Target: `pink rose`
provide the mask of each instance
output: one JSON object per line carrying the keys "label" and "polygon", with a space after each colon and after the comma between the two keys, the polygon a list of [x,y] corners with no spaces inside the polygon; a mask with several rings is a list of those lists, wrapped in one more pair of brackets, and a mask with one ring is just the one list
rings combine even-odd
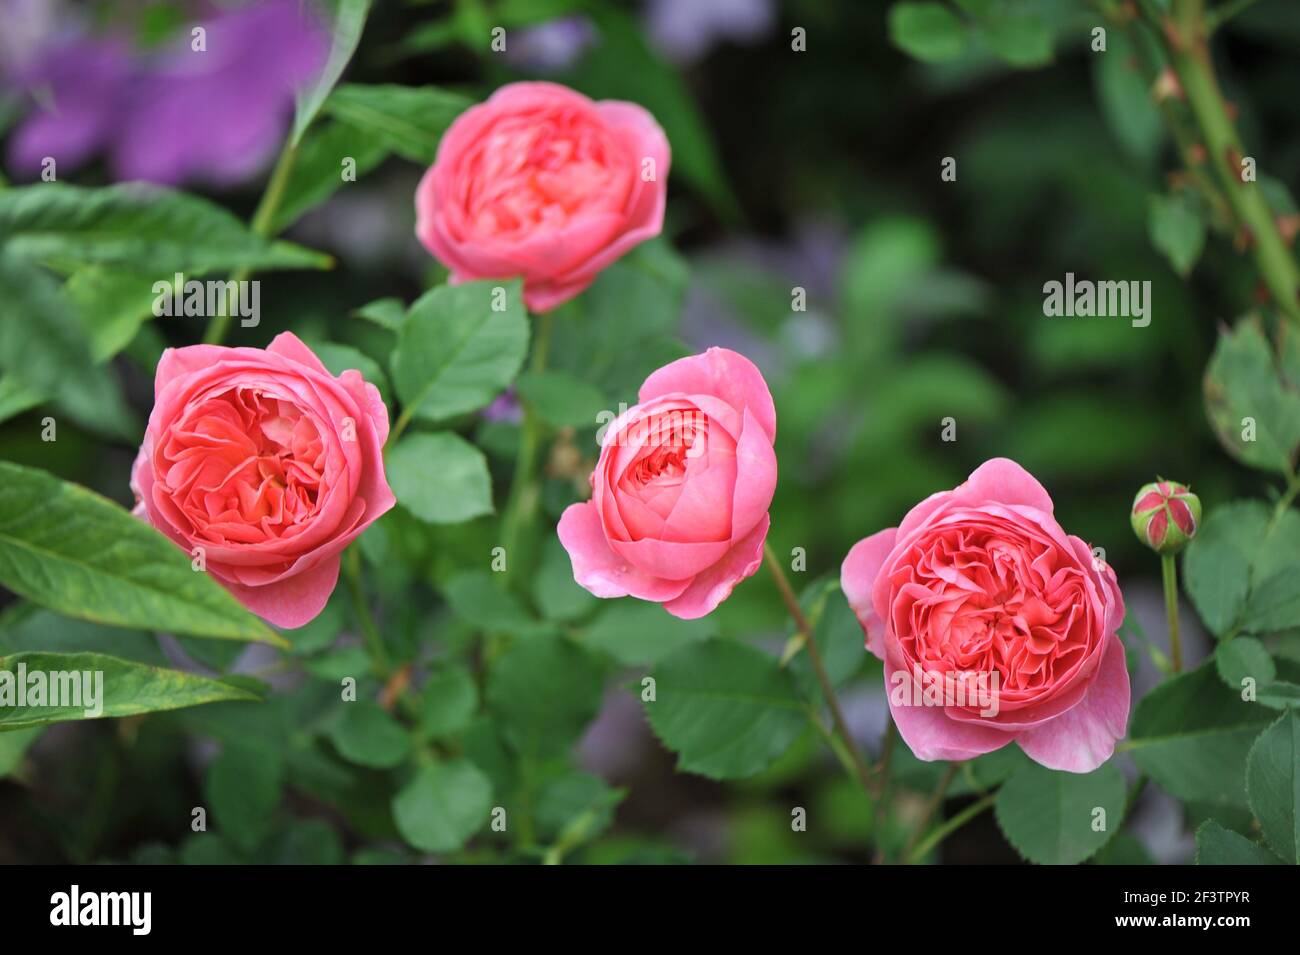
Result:
{"label": "pink rose", "polygon": [[707,615],[759,566],[769,523],[768,509],[776,486],[775,409],[770,393],[758,369],[747,358],[726,349],[712,348],[703,354],[678,360],[651,374],[640,388],[638,404],[610,423],[603,437],[601,455],[591,478],[593,498],[565,509],[557,532],[571,559],[576,581],[596,596],[606,598],[629,596],[661,603],[671,614],[687,620]]}
{"label": "pink rose", "polygon": [[1016,742],[1029,757],[1049,768],[1081,773],[1092,771],[1106,761],[1125,732],[1131,696],[1124,648],[1116,632],[1125,615],[1122,597],[1112,568],[1094,559],[1087,543],[1064,532],[1053,516],[1053,503],[1041,484],[1014,461],[993,458],[954,490],[931,495],[912,509],[900,524],[856,543],[842,564],[842,587],[867,636],[868,649],[883,660],[891,711],[901,736],[921,760],[965,760]]}
{"label": "pink rose", "polygon": [[595,102],[565,86],[542,82],[520,82],[501,87],[487,102],[464,111],[442,137],[435,162],[422,179],[416,194],[417,237],[450,270],[453,283],[474,279],[523,277],[525,306],[535,311],[549,311],[583,291],[600,271],[636,245],[662,231],[670,153],[667,137],[651,115],[637,104],[615,101]]}
{"label": "pink rose", "polygon": [[164,352],[156,370],[155,403],[131,477],[139,514],[191,555],[200,547],[207,571],[249,609],[277,626],[296,629],[321,612],[336,584],[342,549],[396,502],[384,474],[382,450],[389,428],[387,410],[376,389],[352,369],[335,378],[296,336],[284,332],[266,350],[198,345]]}

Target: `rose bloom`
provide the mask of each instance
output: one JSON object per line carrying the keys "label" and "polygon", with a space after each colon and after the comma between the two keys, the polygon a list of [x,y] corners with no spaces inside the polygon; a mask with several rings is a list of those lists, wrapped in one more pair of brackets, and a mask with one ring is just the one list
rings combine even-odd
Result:
{"label": "rose bloom", "polygon": [[[883,660],[892,716],[903,739],[921,760],[966,760],[1015,741],[1029,757],[1049,768],[1081,773],[1093,771],[1112,755],[1115,743],[1125,732],[1131,697],[1124,648],[1116,632],[1124,617],[1123,599],[1111,567],[1095,560],[1087,544],[1063,531],[1053,516],[1053,502],[1038,481],[1012,460],[996,459],[986,462],[955,490],[935,493],[914,507],[898,527],[884,530],[855,544],[842,564],[842,587],[866,634],[868,649]],[[916,705],[913,681],[959,684],[962,672],[983,680],[998,693],[994,707],[949,691],[934,705]]]}
{"label": "rose bloom", "polygon": [[132,474],[138,514],[192,555],[201,547],[207,571],[249,609],[277,626],[296,629],[320,614],[336,584],[342,549],[396,502],[384,474],[382,448],[389,430],[387,410],[376,388],[353,369],[335,378],[299,338],[284,332],[266,350],[199,345],[164,351],[156,372],[155,403]]}
{"label": "rose bloom", "polygon": [[522,276],[525,306],[537,312],[551,310],[584,290],[604,268],[638,244],[661,232],[671,149],[655,118],[637,104],[615,101],[595,102],[566,87],[541,81],[504,85],[489,100],[460,114],[441,139],[434,164],[423,177],[416,194],[417,237],[451,272],[451,281]]}
{"label": "rose bloom", "polygon": [[776,486],[775,409],[769,390],[758,369],[746,358],[727,349],[711,348],[705,353],[673,362],[650,375],[639,390],[639,403],[612,422],[604,433],[600,457],[591,478],[592,499],[566,508],[557,532],[571,559],[576,581],[596,596],[606,598],[629,596],[660,603],[677,618],[692,619],[707,615],[759,566],[769,523],[768,509]]}

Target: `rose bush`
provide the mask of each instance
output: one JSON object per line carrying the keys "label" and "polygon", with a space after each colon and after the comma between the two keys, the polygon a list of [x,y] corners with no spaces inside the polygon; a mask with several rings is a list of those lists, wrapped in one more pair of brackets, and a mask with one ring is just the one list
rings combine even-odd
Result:
{"label": "rose bush", "polygon": [[574,297],[592,282],[599,271],[639,243],[660,233],[663,221],[671,150],[657,121],[639,105],[617,101],[595,102],[566,87],[544,81],[504,85],[488,101],[461,114],[442,138],[434,165],[427,171],[416,194],[417,235],[431,253],[449,268],[454,282],[480,278],[523,277],[525,304],[534,311],[547,311]]}
{"label": "rose bush", "polygon": [[251,610],[277,626],[296,629],[319,615],[336,584],[342,550],[396,502],[384,474],[382,449],[388,433],[388,412],[376,388],[353,369],[334,377],[298,337],[284,332],[264,350],[200,345],[165,351],[156,370],[154,407],[131,475],[138,514],[188,552],[201,548],[206,570]]}
{"label": "rose bush", "polygon": [[[1124,649],[1116,633],[1124,617],[1124,604],[1112,569],[1094,558],[1087,544],[1063,531],[1053,516],[1053,501],[1035,478],[1013,461],[997,458],[982,465],[954,490],[931,495],[911,510],[897,527],[878,532],[855,545],[843,562],[840,583],[866,634],[869,651],[884,661],[891,713],[901,736],[921,760],[968,759],[1015,742],[1033,759],[1050,768],[1086,774],[1107,761],[1125,731],[1131,698]],[[956,697],[950,689],[964,674],[988,675],[997,698],[995,707]],[[915,680],[930,681],[944,677],[942,705],[913,705],[914,694],[893,692]]]}
{"label": "rose bush", "polygon": [[598,463],[590,478],[592,499],[566,509],[557,530],[570,557],[577,582],[599,598],[630,596],[661,603],[673,615],[690,620],[708,614],[759,566],[769,524],[768,510],[776,486],[775,407],[760,371],[747,358],[725,348],[712,348],[700,355],[680,359],[649,375],[639,391],[639,404],[619,416],[606,430]]}

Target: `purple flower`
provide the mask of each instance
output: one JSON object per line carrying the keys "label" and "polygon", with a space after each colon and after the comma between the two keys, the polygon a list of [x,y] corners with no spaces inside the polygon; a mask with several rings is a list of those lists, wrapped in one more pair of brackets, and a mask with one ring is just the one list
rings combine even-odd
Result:
{"label": "purple flower", "polygon": [[518,31],[508,42],[505,54],[507,61],[516,68],[529,73],[550,74],[559,72],[572,65],[595,40],[596,32],[590,20],[583,16],[572,16],[544,22]]}
{"label": "purple flower", "polygon": [[329,42],[319,22],[299,0],[261,0],[195,25],[203,28],[202,44],[188,27],[172,46],[150,56],[133,58],[120,38],[78,39],[48,47],[19,77],[20,84],[32,92],[39,108],[17,129],[9,144],[9,164],[17,175],[36,175],[44,157],[54,157],[61,166],[78,166],[102,148],[115,180],[144,180],[171,185],[192,179],[226,185],[252,176],[272,157],[292,113],[295,90],[310,81],[323,65]]}
{"label": "purple flower", "polygon": [[668,59],[681,63],[690,62],[701,58],[715,45],[723,41],[751,43],[759,40],[772,30],[776,17],[774,0],[711,0],[707,3],[700,0],[651,0],[645,14],[648,35],[653,45]]}

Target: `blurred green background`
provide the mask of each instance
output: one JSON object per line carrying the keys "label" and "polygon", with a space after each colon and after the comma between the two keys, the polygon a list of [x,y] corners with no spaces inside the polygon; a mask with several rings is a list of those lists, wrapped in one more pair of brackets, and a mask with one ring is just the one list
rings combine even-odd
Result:
{"label": "blurred green background", "polygon": [[[1136,488],[1158,474],[1189,482],[1207,505],[1266,491],[1267,479],[1231,463],[1205,423],[1200,380],[1219,326],[1252,306],[1256,281],[1249,261],[1214,236],[1188,280],[1178,277],[1147,234],[1151,197],[1163,192],[1177,158],[1122,34],[1112,30],[1105,54],[1089,50],[1089,30],[1105,21],[1082,2],[1032,2],[1042,65],[1015,70],[988,44],[942,66],[918,63],[889,42],[886,3],[857,0],[649,0],[640,4],[478,0],[456,4],[383,2],[373,14],[348,78],[358,83],[438,84],[480,98],[515,78],[554,78],[599,98],[634,98],[656,113],[674,146],[666,235],[602,278],[588,295],[615,304],[568,306],[558,314],[553,362],[595,375],[611,407],[634,400],[641,377],[670,357],[718,344],[746,353],[765,371],[777,401],[780,474],[770,538],[779,555],[805,549],[804,584],[835,578],[847,549],[994,455],[1016,458],[1049,488],[1064,528],[1106,551],[1128,598],[1158,619],[1158,562],[1131,535],[1127,512]],[[0,780],[0,862],[111,859],[378,861],[408,858],[368,797],[379,781],[342,767],[328,746],[303,742],[328,685],[293,684],[261,709],[224,704],[147,720],[54,727],[27,753],[18,779]],[[583,768],[629,794],[599,819],[606,835],[575,853],[573,861],[865,861],[873,819],[810,734],[770,771],[747,783],[719,784],[676,772],[645,726],[627,677],[610,682],[604,709],[578,750]],[[286,236],[336,256],[332,273],[263,275],[261,327],[235,330],[228,344],[264,345],[282,329],[384,355],[389,333],[351,313],[385,296],[410,301],[442,275],[415,240],[412,198],[421,168],[392,158],[297,223]],[[129,505],[128,473],[152,396],[152,369],[162,348],[197,342],[203,329],[191,319],[156,319],[110,367],[127,400],[62,422],[56,444],[42,444],[35,411],[0,424],[0,457],[47,469]],[[1288,0],[1262,0],[1216,35],[1217,66],[1244,136],[1270,177],[1287,184],[1300,179],[1300,22]],[[467,633],[432,588],[482,553],[492,538],[492,519],[433,529],[396,510],[362,543],[379,596],[391,596],[385,630],[396,643],[456,645]],[[210,793],[212,740],[277,751],[278,778],[248,792],[267,801],[267,831],[246,850],[190,834],[189,811]],[[1045,318],[1042,285],[1070,272],[1081,278],[1151,281],[1152,323],[1140,329],[1121,318]],[[756,575],[699,628],[781,647],[785,615],[771,581]],[[596,450],[593,427],[563,436],[552,452],[545,500],[550,522],[572,498]],[[91,27],[160,36],[191,14],[185,3],[91,3]],[[298,643],[317,677],[348,671],[346,609],[332,608]],[[884,719],[879,670],[863,656],[845,699],[853,729],[874,751]],[[503,500],[518,428],[508,409],[463,427],[488,452]],[[948,843],[944,861],[1014,861],[987,814]],[[1188,851],[1159,819],[1106,851],[1171,861]],[[191,185],[247,219],[265,182],[265,171],[230,189]],[[0,648],[45,645],[52,630],[40,613],[7,621]],[[587,605],[566,586],[567,562],[547,545],[538,590]],[[59,624],[60,649],[96,645],[94,624]],[[642,272],[670,285],[681,312],[637,291]],[[185,651],[211,668],[233,665],[223,649],[190,642]],[[104,183],[108,171],[93,162],[66,177],[80,184]],[[14,123],[31,106],[15,86],[4,113]],[[793,806],[817,820],[805,836],[789,829]],[[180,652],[140,635],[141,658]],[[507,53],[488,48],[488,28],[507,27]],[[608,644],[637,621],[607,621]],[[956,181],[940,180],[944,157],[956,159]],[[791,309],[795,288],[806,290],[806,312]],[[908,767],[922,791],[931,767]],[[806,31],[806,50],[791,49],[794,30]],[[955,419],[956,441],[941,439],[947,417]],[[857,626],[841,612],[828,625]]]}

